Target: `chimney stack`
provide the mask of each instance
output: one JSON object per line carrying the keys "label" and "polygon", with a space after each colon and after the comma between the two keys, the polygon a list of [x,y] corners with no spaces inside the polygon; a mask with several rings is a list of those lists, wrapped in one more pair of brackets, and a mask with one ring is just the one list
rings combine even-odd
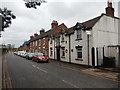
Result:
{"label": "chimney stack", "polygon": [[38,36],[37,32],[36,34],[35,32],[34,37]]}
{"label": "chimney stack", "polygon": [[30,40],[31,40],[35,37],[32,36],[34,35],[30,36]]}
{"label": "chimney stack", "polygon": [[54,27],[58,26],[58,22],[54,20],[53,20],[51,24],[51,28],[56,28]]}
{"label": "chimney stack", "polygon": [[106,15],[108,15],[112,17],[114,17],[114,8],[112,8],[112,2],[109,2],[109,0],[108,1],[108,7],[106,7]]}
{"label": "chimney stack", "polygon": [[43,28],[40,30],[40,34],[43,34],[45,31]]}

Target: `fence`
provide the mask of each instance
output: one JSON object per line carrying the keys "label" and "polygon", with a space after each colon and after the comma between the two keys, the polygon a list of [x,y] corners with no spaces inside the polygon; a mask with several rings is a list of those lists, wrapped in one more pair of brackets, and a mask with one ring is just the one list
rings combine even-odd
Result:
{"label": "fence", "polygon": [[120,64],[120,46],[110,46],[106,47],[97,47],[96,50],[97,63],[97,67],[118,67]]}

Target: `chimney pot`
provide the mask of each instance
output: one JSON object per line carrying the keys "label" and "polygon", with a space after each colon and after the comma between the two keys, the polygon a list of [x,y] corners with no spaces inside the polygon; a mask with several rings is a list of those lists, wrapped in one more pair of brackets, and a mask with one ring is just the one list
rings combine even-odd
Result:
{"label": "chimney pot", "polygon": [[55,20],[53,20],[51,24],[51,28],[56,28],[54,27],[58,26],[58,22]]}
{"label": "chimney pot", "polygon": [[43,28],[40,30],[40,34],[43,34],[45,31]]}
{"label": "chimney pot", "polygon": [[38,36],[37,32],[36,34],[35,32],[34,37]]}

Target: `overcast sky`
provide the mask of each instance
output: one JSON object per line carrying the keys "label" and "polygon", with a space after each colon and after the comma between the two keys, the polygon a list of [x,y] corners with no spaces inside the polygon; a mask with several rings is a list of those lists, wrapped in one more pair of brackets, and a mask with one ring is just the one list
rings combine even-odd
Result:
{"label": "overcast sky", "polygon": [[[18,47],[24,43],[24,41],[29,40],[31,35],[34,35],[34,33],[38,33],[39,35],[39,30],[42,28],[46,29],[44,30],[46,31],[50,29],[52,20],[57,20],[59,24],[64,23],[68,28],[73,26],[78,22],[82,22],[93,18],[101,15],[101,13],[105,13],[105,9],[107,6],[107,0],[45,0],[48,2],[46,3],[42,3],[41,6],[38,6],[37,9],[31,8],[26,8],[23,0],[0,0],[0,7],[4,8],[5,7],[6,7],[11,10],[16,15],[16,19],[11,21],[13,22],[12,23],[10,27],[6,29],[5,28],[5,32],[2,32],[2,37],[0,40],[3,44],[15,44],[15,47]],[[118,16],[117,0],[112,0],[113,2],[113,6],[115,9],[115,16]]]}

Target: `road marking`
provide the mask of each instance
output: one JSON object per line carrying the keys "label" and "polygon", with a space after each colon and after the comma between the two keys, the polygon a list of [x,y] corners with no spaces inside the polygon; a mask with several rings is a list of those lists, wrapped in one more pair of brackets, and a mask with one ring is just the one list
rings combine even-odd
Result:
{"label": "road marking", "polygon": [[68,84],[76,88],[80,88],[79,87],[65,80],[62,80],[63,82]]}
{"label": "road marking", "polygon": [[48,72],[34,65],[31,65],[35,68],[37,68],[37,69],[46,73],[48,73]]}

